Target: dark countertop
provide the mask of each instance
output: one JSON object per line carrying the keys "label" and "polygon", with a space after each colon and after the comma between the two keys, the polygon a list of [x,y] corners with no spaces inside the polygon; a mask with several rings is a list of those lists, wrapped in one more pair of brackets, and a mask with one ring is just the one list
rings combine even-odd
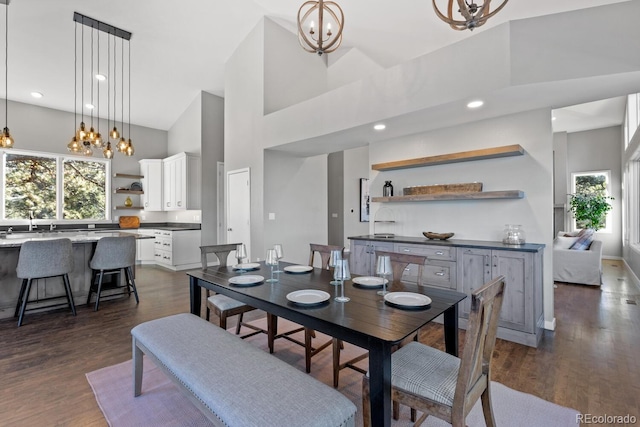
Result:
{"label": "dark countertop", "polygon": [[382,237],[371,235],[364,235],[362,236],[356,236],[348,237],[348,239],[355,240],[377,241],[382,242],[399,243],[416,244],[431,245],[453,247],[464,247],[488,249],[493,249],[532,252],[537,252],[543,250],[545,246],[544,244],[528,243],[521,245],[508,245],[501,242],[495,241],[467,240],[459,239],[438,240],[428,239],[425,237],[395,236],[391,238]]}
{"label": "dark countertop", "polygon": [[[50,231],[70,232],[85,231],[107,231],[130,230],[136,229],[121,229],[117,223],[109,223],[107,224],[95,224],[95,228],[89,228],[87,224],[55,224],[55,229]],[[201,230],[201,224],[197,223],[140,223],[140,228],[156,229],[170,231]],[[21,233],[28,232],[28,225],[16,225],[14,226],[4,226],[0,227],[0,231],[7,231],[10,227],[14,233]],[[44,220],[36,220],[37,227],[33,232],[38,232],[49,231],[50,223],[44,223]]]}

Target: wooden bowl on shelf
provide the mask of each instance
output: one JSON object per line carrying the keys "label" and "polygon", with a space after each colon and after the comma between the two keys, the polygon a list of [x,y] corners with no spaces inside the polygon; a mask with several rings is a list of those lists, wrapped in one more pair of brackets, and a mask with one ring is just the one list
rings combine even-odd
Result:
{"label": "wooden bowl on shelf", "polygon": [[429,239],[444,240],[446,240],[455,235],[453,234],[455,233],[443,233],[427,232],[423,232],[423,235]]}

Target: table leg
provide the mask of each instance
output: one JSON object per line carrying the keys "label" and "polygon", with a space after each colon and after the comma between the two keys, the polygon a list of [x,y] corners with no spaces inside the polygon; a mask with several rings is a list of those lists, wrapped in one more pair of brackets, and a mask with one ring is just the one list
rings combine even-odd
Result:
{"label": "table leg", "polygon": [[392,407],[391,402],[391,346],[385,343],[377,343],[369,348],[369,365],[370,387],[371,421],[371,426],[376,427],[380,426],[389,427],[391,424]]}
{"label": "table leg", "polygon": [[453,306],[448,309],[444,312],[444,324],[445,346],[446,352],[457,357],[458,355],[458,304],[454,304]]}
{"label": "table leg", "polygon": [[200,317],[201,313],[201,288],[198,279],[194,277],[190,277],[190,310],[191,314],[194,314]]}
{"label": "table leg", "polygon": [[277,334],[277,323],[278,317],[270,313],[267,313],[267,319],[268,345],[270,353],[274,353],[274,344],[275,338]]}

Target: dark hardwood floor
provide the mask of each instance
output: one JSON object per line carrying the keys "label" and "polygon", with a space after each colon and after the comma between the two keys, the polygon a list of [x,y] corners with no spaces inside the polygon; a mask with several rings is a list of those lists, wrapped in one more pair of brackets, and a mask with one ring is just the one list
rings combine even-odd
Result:
{"label": "dark hardwood floor", "polygon": [[[17,328],[14,318],[0,320],[0,426],[102,426],[106,423],[85,377],[85,373],[130,359],[131,355],[130,328],[144,321],[189,310],[188,279],[184,272],[173,273],[159,268],[145,267],[137,269],[137,281],[141,302],[137,307],[132,297],[101,302],[100,312],[80,305],[76,318],[65,310],[26,315],[24,326]],[[640,293],[626,275],[621,261],[606,261],[604,284],[601,288],[558,283],[555,295],[557,327],[555,332],[547,331],[538,350],[498,339],[492,366],[494,379],[512,388],[536,395],[549,401],[595,415],[640,415],[640,306]],[[421,340],[433,346],[443,348],[442,327],[434,324],[423,329]]]}

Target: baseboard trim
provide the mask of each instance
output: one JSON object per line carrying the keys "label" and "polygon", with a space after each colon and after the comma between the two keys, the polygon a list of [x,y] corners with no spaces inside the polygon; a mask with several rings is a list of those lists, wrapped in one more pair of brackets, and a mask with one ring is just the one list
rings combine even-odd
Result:
{"label": "baseboard trim", "polygon": [[554,331],[556,327],[556,319],[555,317],[550,321],[545,321],[544,324],[544,329],[552,331]]}
{"label": "baseboard trim", "polygon": [[632,281],[638,289],[639,291],[640,289],[640,280],[628,264],[626,260],[622,259],[623,264],[625,269],[627,273],[630,277]]}

